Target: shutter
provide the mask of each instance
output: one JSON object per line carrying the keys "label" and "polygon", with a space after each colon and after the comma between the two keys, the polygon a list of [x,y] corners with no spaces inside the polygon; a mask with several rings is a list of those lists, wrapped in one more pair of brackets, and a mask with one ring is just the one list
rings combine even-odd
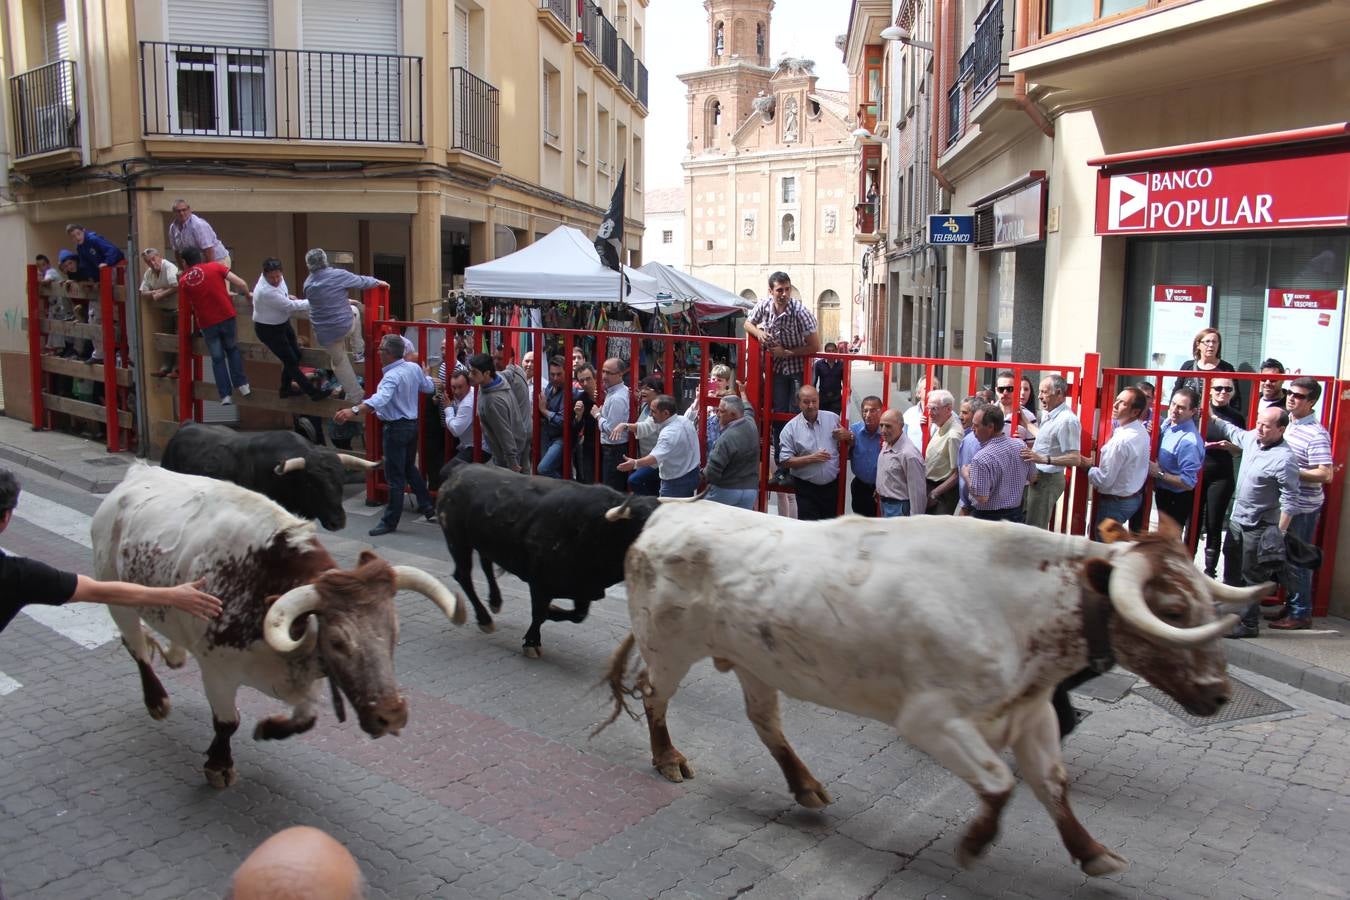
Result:
{"label": "shutter", "polygon": [[470,19],[468,10],[455,5],[454,40],[454,60],[453,65],[471,71],[470,38]]}
{"label": "shutter", "polygon": [[225,44],[232,46],[265,48],[271,45],[269,0],[168,0],[168,33],[172,42],[214,45]]}
{"label": "shutter", "polygon": [[413,99],[404,95],[410,74],[396,57],[400,48],[398,0],[304,0],[302,12],[302,48],[315,53],[305,56],[306,101],[305,124],[307,138],[387,142],[402,140],[400,122],[405,106]]}
{"label": "shutter", "polygon": [[64,0],[43,0],[42,10],[45,57],[48,63],[70,58]]}

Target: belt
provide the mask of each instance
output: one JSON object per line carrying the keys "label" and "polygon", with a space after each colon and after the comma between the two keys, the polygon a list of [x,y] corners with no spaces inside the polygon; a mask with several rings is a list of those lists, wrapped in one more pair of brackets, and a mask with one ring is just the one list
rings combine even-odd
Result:
{"label": "belt", "polygon": [[400,419],[381,420],[382,424],[394,424],[407,422],[412,423],[417,423],[419,419],[413,418],[398,418]]}
{"label": "belt", "polygon": [[1108,500],[1127,500],[1132,499],[1140,495],[1142,491],[1142,487],[1140,490],[1128,495],[1111,495],[1098,492],[1098,497]]}

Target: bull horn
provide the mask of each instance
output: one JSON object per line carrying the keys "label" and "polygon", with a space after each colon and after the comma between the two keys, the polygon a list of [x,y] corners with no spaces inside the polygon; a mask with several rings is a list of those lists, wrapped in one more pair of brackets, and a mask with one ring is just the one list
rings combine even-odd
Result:
{"label": "bull horn", "polygon": [[1136,554],[1126,553],[1115,562],[1108,584],[1109,597],[1113,608],[1123,619],[1146,636],[1179,646],[1196,646],[1217,639],[1232,629],[1239,617],[1228,615],[1203,625],[1179,629],[1159,619],[1148,607],[1143,595],[1142,587],[1150,573],[1147,561]]}
{"label": "bull horn", "polygon": [[607,510],[605,514],[605,519],[610,522],[614,522],[632,518],[631,503],[634,495],[631,494],[626,497],[621,505]]}
{"label": "bull horn", "polygon": [[290,631],[292,623],[300,617],[316,610],[320,602],[319,592],[313,584],[303,584],[292,589],[274,601],[265,617],[263,631],[267,644],[278,653],[289,654],[300,650],[311,651],[317,638],[318,626],[317,616],[311,616],[304,636],[299,640],[292,638]]}
{"label": "bull horn", "polygon": [[378,467],[382,464],[377,461],[370,461],[350,454],[342,453],[338,453],[337,456],[339,460],[346,469],[367,471]]}
{"label": "bull horn", "polygon": [[427,597],[439,607],[455,625],[463,625],[467,620],[467,599],[458,585],[448,588],[437,579],[419,568],[408,566],[394,566],[396,589],[418,592]]}
{"label": "bull horn", "polygon": [[1252,587],[1239,587],[1229,585],[1210,579],[1208,585],[1212,598],[1219,603],[1238,605],[1245,608],[1271,592],[1276,585],[1272,582],[1266,582],[1260,585]]}
{"label": "bull horn", "polygon": [[701,500],[707,492],[706,487],[691,497],[686,498],[658,497],[658,503],[664,504],[669,503],[692,503]]}
{"label": "bull horn", "polygon": [[299,471],[304,469],[306,465],[306,461],[304,457],[293,457],[285,460],[277,465],[274,470],[275,474],[279,476],[295,471]]}

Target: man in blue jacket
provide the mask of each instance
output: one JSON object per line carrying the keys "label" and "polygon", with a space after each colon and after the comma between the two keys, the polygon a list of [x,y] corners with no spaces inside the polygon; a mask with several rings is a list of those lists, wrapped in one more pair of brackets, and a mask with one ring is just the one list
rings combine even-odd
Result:
{"label": "man in blue jacket", "polygon": [[69,224],[65,229],[75,242],[77,255],[82,269],[93,274],[95,280],[99,269],[116,265],[125,259],[121,250],[101,235],[78,224]]}

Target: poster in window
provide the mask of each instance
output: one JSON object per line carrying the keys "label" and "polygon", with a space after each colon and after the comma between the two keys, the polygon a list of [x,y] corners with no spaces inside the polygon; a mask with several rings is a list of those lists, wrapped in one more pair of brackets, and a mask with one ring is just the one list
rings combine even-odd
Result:
{"label": "poster in window", "polygon": [[1262,358],[1273,357],[1281,360],[1290,375],[1336,375],[1338,371],[1344,301],[1344,291],[1272,288],[1268,290],[1263,333]]}
{"label": "poster in window", "polygon": [[1150,313],[1149,350],[1151,368],[1163,370],[1179,370],[1182,364],[1193,358],[1192,349],[1195,335],[1210,324],[1213,292],[1211,285],[1154,285]]}

